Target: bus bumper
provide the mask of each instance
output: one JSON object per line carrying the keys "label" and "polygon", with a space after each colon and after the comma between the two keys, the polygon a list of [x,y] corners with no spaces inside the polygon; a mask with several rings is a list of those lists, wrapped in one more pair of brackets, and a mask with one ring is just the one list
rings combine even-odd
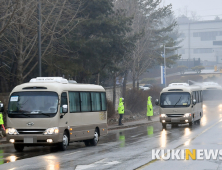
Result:
{"label": "bus bumper", "polygon": [[8,135],[7,133],[6,139],[8,142],[18,144],[22,144],[26,146],[40,146],[49,145],[49,146],[58,144],[58,143],[62,142],[62,134],[48,135],[16,135]]}
{"label": "bus bumper", "polygon": [[162,118],[164,117],[160,117],[160,123],[169,124],[186,124],[192,122],[192,117],[179,117],[175,118],[169,117]]}

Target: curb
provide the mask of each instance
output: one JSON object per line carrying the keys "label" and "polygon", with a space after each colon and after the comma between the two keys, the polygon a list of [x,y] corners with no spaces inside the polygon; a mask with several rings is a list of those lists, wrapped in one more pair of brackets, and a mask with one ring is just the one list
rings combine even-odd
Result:
{"label": "curb", "polygon": [[110,128],[107,129],[111,131],[112,130],[123,129],[133,127],[141,126],[153,123],[158,122],[160,121],[158,120],[159,121],[154,121],[150,122],[137,124],[131,125],[122,126]]}

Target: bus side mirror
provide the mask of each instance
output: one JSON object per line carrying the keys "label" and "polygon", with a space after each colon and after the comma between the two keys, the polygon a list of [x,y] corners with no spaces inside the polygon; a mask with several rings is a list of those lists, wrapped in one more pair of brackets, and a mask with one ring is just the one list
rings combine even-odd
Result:
{"label": "bus side mirror", "polygon": [[0,103],[0,112],[3,112],[4,111],[4,107],[3,103]]}
{"label": "bus side mirror", "polygon": [[193,99],[193,105],[196,105],[196,99]]}
{"label": "bus side mirror", "polygon": [[157,105],[159,105],[159,100],[157,98],[155,101],[156,106]]}
{"label": "bus side mirror", "polygon": [[62,108],[62,113],[67,113],[68,111],[68,105],[63,105]]}

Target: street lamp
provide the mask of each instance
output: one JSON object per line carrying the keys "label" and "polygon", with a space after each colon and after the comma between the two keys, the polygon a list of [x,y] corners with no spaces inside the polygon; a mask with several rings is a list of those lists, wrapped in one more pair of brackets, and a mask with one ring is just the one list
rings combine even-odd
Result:
{"label": "street lamp", "polygon": [[166,86],[166,60],[165,53],[165,49],[171,49],[180,48],[178,46],[168,47],[165,46],[165,44],[163,45],[164,47],[164,74],[163,72],[165,81],[165,88]]}

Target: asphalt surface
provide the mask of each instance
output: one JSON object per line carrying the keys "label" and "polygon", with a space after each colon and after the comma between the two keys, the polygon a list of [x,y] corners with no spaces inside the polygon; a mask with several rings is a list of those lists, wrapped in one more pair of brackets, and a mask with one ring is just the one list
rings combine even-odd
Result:
{"label": "asphalt surface", "polygon": [[200,125],[195,124],[192,128],[187,125],[179,125],[179,127],[172,127],[168,125],[166,130],[162,129],[162,125],[158,122],[156,122],[146,125],[124,129],[110,130],[108,135],[100,138],[99,144],[95,147],[85,147],[83,142],[69,144],[70,145],[67,150],[63,152],[56,149],[51,149],[48,147],[26,147],[22,153],[16,153],[12,144],[6,144],[0,145],[0,169],[10,169],[14,170],[18,169],[25,170],[35,169],[41,170],[45,169],[50,170],[58,169],[85,170],[115,169],[120,170],[127,169],[218,169],[222,168],[222,161],[208,160],[195,161],[191,160],[169,160],[165,161],[161,160],[152,160],[152,149],[156,149],[160,148],[165,149],[173,149],[177,148],[181,149],[185,148],[196,149],[200,148],[203,149],[222,149],[222,137],[221,133],[222,129],[222,114],[214,110],[205,113],[201,121]]}

